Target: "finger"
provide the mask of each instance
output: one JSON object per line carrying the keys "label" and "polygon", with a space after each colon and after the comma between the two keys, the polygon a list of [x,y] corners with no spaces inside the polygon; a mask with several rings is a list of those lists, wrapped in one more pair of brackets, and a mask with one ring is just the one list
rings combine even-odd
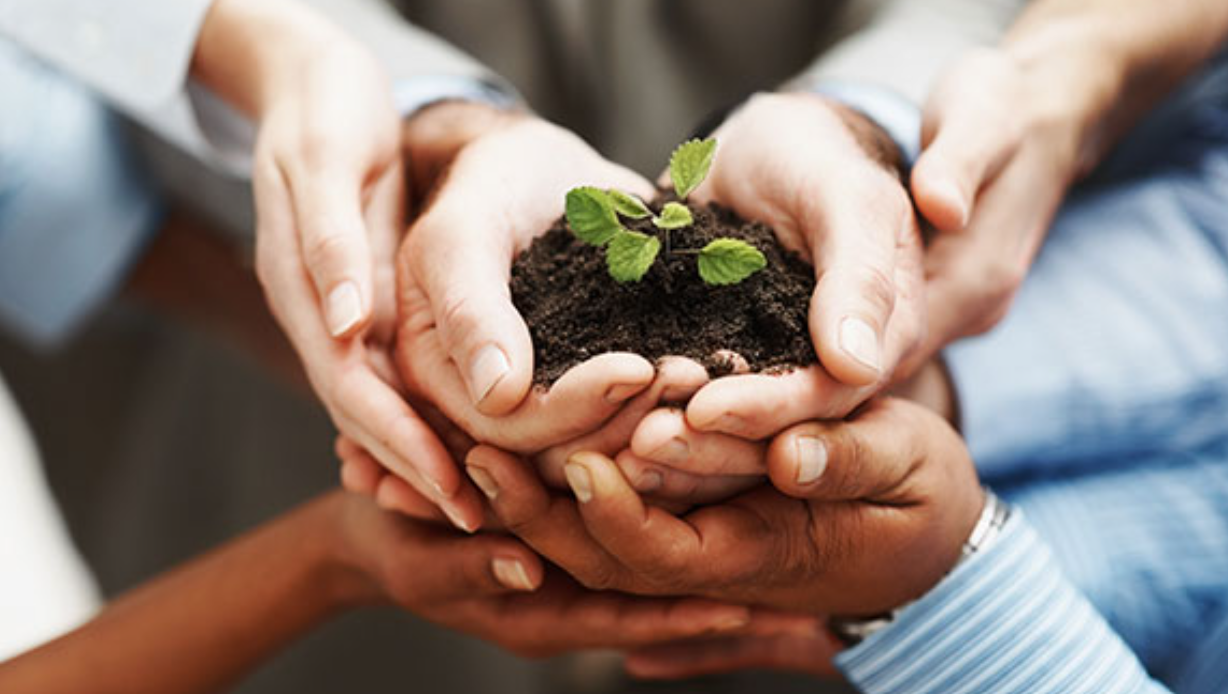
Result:
{"label": "finger", "polygon": [[582,452],[573,456],[565,468],[567,479],[577,499],[584,526],[593,539],[628,570],[629,578],[619,589],[645,594],[682,592],[701,595],[716,583],[713,576],[720,575],[719,585],[741,573],[725,567],[753,565],[762,546],[745,540],[752,537],[762,538],[763,524],[734,507],[711,507],[695,517],[702,522],[691,523],[660,508],[646,505],[628,483],[612,459],[590,452]]}
{"label": "finger", "polygon": [[513,534],[590,589],[602,590],[618,586],[624,578],[624,569],[590,537],[580,519],[575,503],[569,498],[551,496],[539,481],[534,471],[524,462],[513,456],[488,446],[478,446],[472,450],[466,460],[467,472],[479,488],[483,490],[498,520]]}
{"label": "finger", "polygon": [[547,484],[554,487],[565,486],[563,467],[573,453],[583,450],[595,451],[612,456],[628,446],[642,419],[656,408],[667,402],[685,402],[709,380],[707,372],[702,365],[690,359],[679,357],[665,357],[657,365],[657,374],[650,386],[631,400],[597,431],[552,447],[534,457],[534,461]]}
{"label": "finger", "polygon": [[772,482],[781,492],[795,497],[822,501],[870,500],[886,502],[908,477],[920,466],[928,453],[918,435],[925,427],[946,426],[942,420],[917,405],[893,398],[883,398],[872,402],[855,419],[845,422],[801,424],[788,430],[772,441],[768,453],[768,469]]}
{"label": "finger", "polygon": [[371,253],[362,207],[363,181],[359,172],[333,171],[326,173],[299,167],[287,167],[287,181],[294,208],[294,215],[301,238],[304,263],[310,275],[317,295],[323,303],[324,317],[329,332],[335,337],[352,336],[367,324],[371,315],[373,288]]}
{"label": "finger", "polygon": [[954,232],[964,229],[970,220],[979,191],[998,174],[1020,143],[1020,134],[1013,118],[1006,117],[991,91],[963,88],[963,80],[954,80],[934,90],[925,107],[923,131],[926,135],[922,152],[912,170],[911,185],[915,203],[923,216],[942,232]]}
{"label": "finger", "polygon": [[442,443],[430,428],[404,401],[370,370],[359,368],[347,372],[339,383],[337,396],[340,419],[345,422],[363,425],[350,427],[351,435],[394,474],[415,485],[419,492],[438,503],[457,526],[470,532],[480,527],[482,516],[480,500],[460,475],[455,463]]}
{"label": "finger", "polygon": [[343,486],[347,491],[369,497],[373,497],[380,480],[387,472],[359,446],[350,439],[342,435],[337,438],[335,445],[335,451],[338,457],[342,461],[341,478]]}
{"label": "finger", "polygon": [[481,413],[497,416],[510,412],[523,400],[531,385],[533,370],[532,344],[528,330],[511,300],[509,281],[514,252],[510,234],[479,233],[501,221],[483,218],[473,211],[448,199],[437,201],[410,231],[414,242],[406,246],[412,256],[407,259],[428,298],[443,348],[458,370],[471,403]]}
{"label": "finger", "polygon": [[712,382],[694,395],[686,409],[687,425],[700,432],[717,432],[752,440],[767,438],[796,423],[813,419],[829,419],[843,417],[873,392],[873,387],[853,388],[837,383],[821,368],[810,367],[783,374],[751,374],[722,378]]}
{"label": "finger", "polygon": [[413,590],[420,595],[428,595],[438,602],[454,599],[504,595],[510,592],[533,592],[541,586],[545,573],[540,558],[522,543],[510,537],[493,535],[481,535],[470,537],[457,537],[455,533],[443,532],[430,532],[417,556],[430,558],[429,565],[417,567],[412,573],[417,584]]}
{"label": "finger", "polygon": [[801,672],[819,676],[833,677],[837,674],[831,658],[840,650],[839,644],[828,635],[805,636],[785,634],[764,636],[754,635],[738,635],[686,641],[644,648],[628,654],[625,663],[626,670],[635,677],[646,679],[670,680],[734,672],[751,669]]}
{"label": "finger", "polygon": [[450,523],[450,519],[436,504],[413,488],[409,483],[393,475],[383,474],[378,479],[373,496],[380,508],[424,521]]}
{"label": "finger", "polygon": [[476,495],[463,481],[440,441],[388,384],[378,377],[363,358],[364,346],[356,342],[340,344],[330,338],[321,325],[309,279],[303,270],[299,238],[294,235],[288,195],[281,172],[268,158],[259,156],[254,182],[258,203],[257,255],[260,278],[275,314],[303,359],[314,387],[322,394],[337,426],[388,469],[410,482],[419,492],[443,506],[459,527],[477,528],[481,521],[481,505]]}
{"label": "finger", "polygon": [[715,475],[761,475],[765,473],[765,444],[726,434],[701,432],[688,426],[684,412],[677,409],[657,409],[643,418],[631,439],[630,450],[636,457],[682,472],[688,472],[698,476]]}
{"label": "finger", "polygon": [[[811,334],[821,364],[837,381],[854,386],[873,384],[884,378],[894,365],[890,361],[885,338],[900,290],[896,283],[899,243],[916,233],[914,213],[903,191],[882,172],[877,172],[878,185],[863,183],[853,189],[868,187],[874,190],[851,193],[838,210],[825,213],[826,219],[808,222],[820,228],[811,234],[817,246],[815,252],[817,283],[809,306]],[[843,209],[850,205],[870,208],[847,212]]]}
{"label": "finger", "polygon": [[403,363],[413,374],[417,387],[438,397],[436,403],[448,417],[459,424],[475,439],[523,453],[533,453],[593,431],[615,414],[630,399],[651,385],[655,373],[652,364],[639,355],[627,353],[606,353],[593,358],[569,370],[545,392],[536,390],[513,411],[499,417],[491,417],[476,411],[464,396],[464,388],[455,369],[430,363],[422,356],[432,351],[428,344],[424,350],[414,350],[419,358],[401,353],[409,359]]}
{"label": "finger", "polygon": [[529,657],[542,657],[570,651],[599,648],[621,650],[705,635],[731,633],[744,628],[750,620],[749,610],[745,607],[698,599],[664,599],[636,597],[610,592],[586,591],[562,575],[548,574],[542,588],[533,595],[511,596],[500,601],[494,620],[515,629],[516,636],[505,640],[512,650]]}
{"label": "finger", "polygon": [[763,483],[766,466],[762,467],[759,475],[704,475],[688,473],[640,458],[629,451],[622,451],[615,457],[615,461],[624,476],[636,491],[655,502],[669,501],[667,510],[674,508],[688,508],[695,505],[716,503]]}

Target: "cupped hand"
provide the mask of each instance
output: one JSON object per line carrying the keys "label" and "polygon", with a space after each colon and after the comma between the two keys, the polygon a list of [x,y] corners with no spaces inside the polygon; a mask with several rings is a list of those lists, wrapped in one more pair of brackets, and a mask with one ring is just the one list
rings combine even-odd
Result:
{"label": "cupped hand", "polygon": [[466,466],[487,477],[495,489],[490,503],[501,522],[537,552],[591,589],[610,589],[646,595],[694,595],[808,614],[858,616],[888,611],[925,593],[952,567],[982,508],[983,494],[961,439],[944,421],[924,408],[899,399],[875,400],[848,423],[805,423],[776,438],[768,453],[768,471],[774,486],[753,490],[723,503],[678,516],[644,503],[611,460],[596,454],[573,454],[565,471],[576,498],[549,494],[526,463],[495,449],[481,446],[470,453]]}
{"label": "cupped hand", "polygon": [[1041,244],[1067,188],[1091,165],[1082,152],[1086,125],[1080,101],[1063,97],[1070,92],[1057,84],[1073,79],[1084,61],[1061,65],[1062,75],[1022,63],[1005,50],[983,48],[969,54],[956,63],[931,92],[924,109],[921,154],[912,172],[911,185],[918,210],[938,230],[925,253],[929,331],[925,345],[914,357],[923,361],[957,338],[987,331],[1004,317]]}
{"label": "cupped hand", "polygon": [[783,244],[813,262],[817,284],[810,303],[810,332],[821,365],[781,375],[750,374],[719,379],[697,393],[687,407],[687,421],[698,430],[722,432],[753,439],[770,435],[802,420],[843,416],[896,376],[899,364],[922,339],[923,307],[920,236],[909,198],[892,161],[896,155],[892,141],[861,115],[813,94],[758,94],[713,134],[719,144],[711,175],[696,192],[696,199],[722,202],[744,217],[770,224]]}
{"label": "cupped hand", "polygon": [[339,599],[348,604],[391,603],[441,625],[496,643],[509,651],[527,657],[543,657],[576,650],[598,648],[632,649],[669,641],[742,632],[751,622],[755,612],[745,607],[692,598],[654,599],[588,591],[558,572],[546,570],[537,556],[514,537],[485,534],[466,536],[440,526],[381,511],[368,499],[339,492],[329,499],[337,515],[334,572]]}
{"label": "cupped hand", "polygon": [[412,145],[408,155],[428,170],[441,171],[424,212],[415,220],[398,256],[399,322],[397,362],[411,389],[431,400],[442,412],[475,439],[524,453],[535,452],[593,431],[654,380],[654,366],[639,356],[625,353],[602,354],[570,370],[548,389],[532,388],[533,353],[529,332],[510,297],[510,272],[515,257],[562,215],[566,190],[581,185],[616,187],[649,197],[653,189],[645,179],[607,161],[576,136],[556,126],[523,114],[501,113],[473,104],[442,104],[415,118],[415,130],[431,132],[430,142],[449,141],[448,128],[466,133],[451,151],[441,151],[433,144],[418,158]]}
{"label": "cupped hand", "polygon": [[301,358],[309,380],[339,429],[447,511],[460,526],[474,528],[481,508],[439,439],[406,401],[404,389],[392,366],[391,345],[395,332],[394,252],[405,218],[405,175],[401,159],[399,116],[392,106],[390,82],[373,55],[323,18],[298,4],[281,0],[214,2],[202,27],[193,61],[193,74],[233,104],[251,115],[259,126],[252,171],[257,215],[256,269],[272,311]]}

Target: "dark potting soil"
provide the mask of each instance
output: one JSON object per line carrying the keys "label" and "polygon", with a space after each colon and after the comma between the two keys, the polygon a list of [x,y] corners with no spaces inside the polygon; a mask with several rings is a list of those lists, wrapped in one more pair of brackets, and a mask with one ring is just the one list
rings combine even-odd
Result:
{"label": "dark potting soil", "polygon": [[[815,283],[813,269],[801,256],[780,246],[772,231],[762,223],[744,221],[728,209],[712,204],[702,208],[693,205],[694,225],[669,232],[669,253],[664,234],[648,220],[623,220],[628,229],[660,237],[663,246],[657,260],[640,282],[620,284],[607,273],[604,250],[581,242],[569,230],[562,218],[517,258],[512,269],[512,300],[528,324],[534,346],[535,382],[547,386],[573,366],[604,352],[634,351],[652,361],[668,355],[687,356],[705,365],[712,377],[727,374],[733,365],[714,354],[723,349],[742,355],[752,371],[785,370],[817,362],[808,329],[808,305]],[[738,285],[707,286],[698,275],[696,251],[717,237],[739,238],[757,247],[766,256],[767,266]],[[665,200],[656,200],[651,206],[658,211]]]}

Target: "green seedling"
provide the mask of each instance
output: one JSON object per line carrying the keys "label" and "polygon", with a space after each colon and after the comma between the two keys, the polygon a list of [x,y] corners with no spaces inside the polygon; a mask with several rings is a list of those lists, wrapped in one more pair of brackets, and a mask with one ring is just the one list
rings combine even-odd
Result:
{"label": "green seedling", "polygon": [[695,223],[693,213],[684,203],[686,199],[706,178],[715,156],[716,140],[710,138],[703,140],[691,140],[679,146],[670,157],[669,172],[676,196],[683,202],[668,202],[656,214],[637,196],[619,190],[590,187],[574,188],[567,193],[565,211],[569,228],[582,241],[605,249],[608,272],[619,283],[640,281],[661,253],[662,245],[659,238],[627,229],[620,219],[650,219],[664,236],[666,254],[697,254],[698,272],[703,281],[710,285],[729,285],[739,283],[766,266],[766,259],[757,248],[739,239],[717,238],[701,249],[672,249],[670,242],[670,231],[685,228]]}

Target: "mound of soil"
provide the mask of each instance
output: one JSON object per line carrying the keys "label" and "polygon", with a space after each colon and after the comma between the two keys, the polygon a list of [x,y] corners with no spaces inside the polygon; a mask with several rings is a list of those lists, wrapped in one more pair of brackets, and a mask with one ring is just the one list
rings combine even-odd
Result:
{"label": "mound of soil", "polygon": [[[694,225],[669,232],[668,252],[665,235],[648,220],[624,220],[627,228],[661,238],[661,254],[641,282],[620,284],[608,275],[603,250],[580,241],[568,229],[563,218],[518,257],[512,269],[512,300],[528,324],[534,346],[536,384],[550,385],[569,368],[599,354],[615,351],[635,352],[652,361],[668,355],[687,356],[705,365],[713,377],[729,373],[731,363],[714,355],[719,349],[739,353],[754,371],[784,370],[817,362],[808,329],[808,305],[815,284],[813,269],[801,256],[780,246],[772,231],[761,223],[744,221],[728,209],[711,204],[703,208],[692,206]],[[717,237],[739,238],[757,247],[767,258],[767,266],[741,283],[727,286],[709,286],[698,276],[696,251]],[[655,210],[668,200],[662,199],[651,204]]]}

